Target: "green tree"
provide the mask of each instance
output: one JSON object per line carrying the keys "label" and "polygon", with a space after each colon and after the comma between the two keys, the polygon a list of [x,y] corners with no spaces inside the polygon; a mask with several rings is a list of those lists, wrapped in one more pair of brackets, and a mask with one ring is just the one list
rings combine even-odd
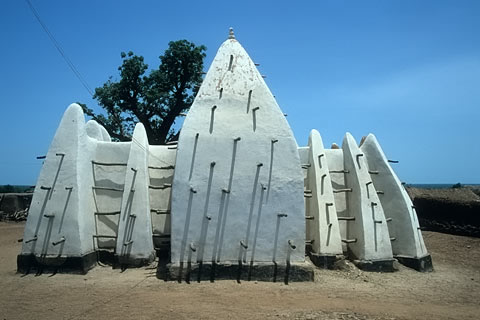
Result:
{"label": "green tree", "polygon": [[124,63],[118,68],[120,72],[120,81],[112,81],[112,77],[101,87],[95,89],[94,97],[107,114],[97,114],[84,104],[80,104],[86,114],[103,126],[115,140],[124,141],[129,141],[136,123],[141,122],[144,126],[149,139],[149,143],[154,145],[163,144],[175,138],[177,134],[172,126],[179,115],[189,109],[202,81],[203,61],[205,57],[206,47],[202,45],[198,46],[186,40],[171,41],[164,54],[159,57],[161,62],[158,68],[152,70],[146,75],[148,67],[142,56],[136,55],[132,52],[120,53]]}

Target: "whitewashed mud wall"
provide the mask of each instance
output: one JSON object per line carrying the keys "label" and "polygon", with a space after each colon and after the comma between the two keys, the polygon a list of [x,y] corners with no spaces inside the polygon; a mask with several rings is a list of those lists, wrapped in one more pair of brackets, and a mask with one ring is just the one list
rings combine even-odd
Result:
{"label": "whitewashed mud wall", "polygon": [[72,104],[65,112],[45,159],[44,163],[37,182],[24,232],[22,250],[17,260],[19,271],[27,271],[31,267],[39,265],[49,265],[55,267],[63,265],[77,265],[84,273],[95,264],[95,257],[92,238],[94,231],[94,205],[91,189],[93,182],[90,159],[95,150],[95,140],[88,137],[85,127],[85,122],[82,110],[78,105]]}
{"label": "whitewashed mud wall", "polygon": [[149,184],[150,206],[153,234],[154,247],[159,250],[170,251],[171,221],[171,190],[175,165],[176,151],[177,146],[173,144],[162,146],[149,146],[150,155],[149,160]]}
{"label": "whitewashed mud wall", "polygon": [[113,251],[115,262],[123,266],[138,266],[150,263],[154,258],[154,250],[152,242],[151,224],[148,185],[148,142],[143,124],[137,124],[132,137],[132,142],[97,141],[95,156],[91,159],[92,173],[94,180],[92,191],[95,203],[95,227],[94,242],[97,250],[107,249]]}
{"label": "whitewashed mud wall", "polygon": [[122,201],[125,184],[125,178],[127,170],[127,164],[131,143],[127,142],[110,143],[112,142],[98,141],[95,154],[92,160],[92,173],[94,180],[92,191],[95,203],[95,218],[96,226],[94,238],[97,249],[108,249],[115,250],[118,234],[119,217],[122,210]]}
{"label": "whitewashed mud wall", "polygon": [[134,134],[134,143],[112,143],[106,130],[93,120],[85,124],[84,115],[80,106],[72,104],[66,111],[58,128],[47,155],[39,177],[25,228],[22,251],[17,260],[19,271],[28,271],[31,267],[39,269],[46,267],[69,269],[76,269],[85,272],[96,263],[96,250],[105,249],[112,249],[120,265],[140,265],[153,261],[154,256],[148,187],[148,143],[144,128],[141,124],[136,127]]}
{"label": "whitewashed mud wall", "polygon": [[171,259],[173,263],[186,262],[267,262],[284,263],[288,261],[304,261],[305,222],[304,213],[303,177],[295,140],[284,116],[251,59],[236,39],[229,39],[220,47],[195,100],[186,118],[179,138],[172,194],[172,232]]}
{"label": "whitewashed mud wall", "polygon": [[365,155],[368,165],[371,178],[376,189],[387,219],[392,246],[393,255],[401,262],[418,270],[427,271],[432,269],[431,259],[425,246],[415,210],[412,201],[391,166],[376,138],[373,134],[369,134],[361,145],[360,149]]}
{"label": "whitewashed mud wall", "polygon": [[[313,129],[307,146],[298,149],[304,167],[306,192],[311,192],[311,197],[306,198],[307,240],[309,254],[316,265],[329,268],[334,261],[318,259],[318,253],[324,252],[321,237],[328,235],[328,230],[321,226],[321,221],[327,218],[326,212],[319,203],[328,197],[328,203],[334,203],[335,213],[339,226],[337,234],[343,243],[341,251],[363,269],[379,271],[393,271],[393,256],[403,264],[420,271],[433,271],[431,258],[424,244],[414,207],[403,186],[395,174],[374,135],[371,134],[363,140],[360,149],[349,132],[345,136],[342,149],[335,145],[330,149],[324,149],[319,133]],[[320,227],[317,232],[316,225],[310,222],[316,220],[318,214]],[[328,179],[329,188],[323,187],[322,179]],[[320,236],[320,247],[313,246]],[[325,166],[319,162],[325,157]],[[316,140],[317,144],[311,143]]]}
{"label": "whitewashed mud wall", "polygon": [[286,264],[304,261],[306,240],[310,256],[317,265],[330,267],[343,252],[364,269],[391,271],[394,257],[406,265],[422,271],[432,270],[432,263],[422,238],[414,207],[374,136],[370,134],[359,147],[348,132],[341,148],[325,149],[319,133],[312,129],[307,147],[298,148],[287,121],[254,64],[240,44],[231,36],[219,49],[182,128],[178,145],[150,146],[142,124],[136,126],[131,142],[112,142],[106,130],[93,120],[86,123],[80,106],[73,104],[66,110],[47,155],[37,183],[25,230],[21,253],[18,257],[18,269],[25,272],[31,267],[77,268],[84,272],[96,264],[96,251],[109,250],[121,266],[137,266],[151,263],[156,249],[169,251],[171,238],[171,260],[174,265],[185,262],[228,264],[233,263]]}
{"label": "whitewashed mud wall", "polygon": [[342,146],[344,158],[344,168],[350,172],[346,176],[346,187],[352,190],[346,196],[351,215],[356,219],[348,224],[348,248],[351,254],[362,263],[374,263],[378,265],[385,265],[386,268],[391,268],[391,262],[393,262],[393,257],[390,239],[387,224],[377,192],[371,180],[365,156],[358,147],[353,137],[348,133],[346,133]]}
{"label": "whitewashed mud wall", "polygon": [[[333,189],[324,146],[318,131],[312,130],[309,137],[308,147],[308,163],[302,165],[307,168],[307,177],[305,185],[307,194],[306,203],[307,238],[312,250],[312,260],[323,260],[324,264],[330,264],[334,262],[337,255],[342,255],[342,248],[340,232],[335,201],[334,200],[334,191],[343,193],[344,189]],[[331,257],[329,261],[327,257]]]}
{"label": "whitewashed mud wall", "polygon": [[[333,189],[344,190],[348,189],[345,184],[345,178],[346,172],[344,168],[343,153],[343,149],[326,149],[326,158],[331,180],[332,186]],[[342,241],[342,248],[345,253],[347,250],[348,244],[346,240],[348,237],[348,227],[349,223],[353,218],[350,214],[348,209],[347,192],[334,193],[334,199],[339,225],[340,234]]]}
{"label": "whitewashed mud wall", "polygon": [[148,140],[144,127],[141,123],[137,123],[133,133],[131,145],[127,164],[120,217],[118,226],[119,230],[119,234],[116,245],[116,254],[121,265],[132,265],[139,266],[147,264],[153,261],[155,257],[155,253],[152,238],[152,226],[150,210],[149,180],[150,180],[148,165],[149,154],[148,151]]}

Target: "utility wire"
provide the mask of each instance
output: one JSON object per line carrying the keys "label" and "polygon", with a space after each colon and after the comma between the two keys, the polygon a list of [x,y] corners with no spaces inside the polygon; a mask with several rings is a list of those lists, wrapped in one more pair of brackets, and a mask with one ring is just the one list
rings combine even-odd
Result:
{"label": "utility wire", "polygon": [[171,165],[172,164],[156,156],[149,150],[148,151],[148,147],[146,148],[136,139],[132,136],[132,142],[136,144],[136,145],[150,156],[154,158],[158,161],[168,166],[169,166]]}
{"label": "utility wire", "polygon": [[[56,40],[52,33],[49,30],[45,24],[44,24],[35,8],[33,6],[30,0],[25,0],[30,8],[32,12],[42,27],[47,34],[54,45],[66,62],[75,75],[77,77],[89,94],[93,96],[93,93],[85,79],[84,79],[71,60],[67,56],[60,45]],[[147,152],[150,156],[163,163],[167,165],[171,164],[163,160],[156,156],[147,149],[138,141],[132,137],[132,142],[138,145],[143,151]]]}
{"label": "utility wire", "polygon": [[68,57],[62,48],[53,35],[49,30],[45,24],[44,24],[35,8],[33,6],[30,0],[25,0],[30,8],[35,17],[49,37],[52,42],[70,68],[91,96],[93,96],[93,92],[90,87],[86,81],[82,76],[71,60]]}

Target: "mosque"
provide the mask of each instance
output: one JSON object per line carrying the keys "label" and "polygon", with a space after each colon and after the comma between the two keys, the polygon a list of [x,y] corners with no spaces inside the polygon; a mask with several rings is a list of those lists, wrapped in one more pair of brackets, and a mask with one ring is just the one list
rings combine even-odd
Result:
{"label": "mosque", "polygon": [[204,272],[214,277],[232,273],[243,279],[255,274],[268,280],[279,274],[312,280],[314,267],[334,268],[337,261],[347,258],[364,270],[389,272],[394,270],[394,260],[419,271],[432,271],[432,262],[423,240],[414,206],[374,135],[370,134],[357,143],[350,133],[346,133],[341,147],[325,148],[318,130],[311,130],[307,146],[298,146],[287,120],[254,63],[230,30],[229,38],[221,45],[186,117],[178,141],[165,145],[149,145],[143,124],[137,123],[130,142],[113,142],[105,129],[92,119],[86,122],[82,109],[76,104],[70,105],[65,112],[48,151],[38,179],[24,232],[22,249],[17,259],[18,271],[43,270],[78,271],[84,273],[96,265],[101,254],[110,253],[114,264],[124,268],[148,265],[154,261],[157,253],[169,256],[167,268],[171,277],[179,279]]}

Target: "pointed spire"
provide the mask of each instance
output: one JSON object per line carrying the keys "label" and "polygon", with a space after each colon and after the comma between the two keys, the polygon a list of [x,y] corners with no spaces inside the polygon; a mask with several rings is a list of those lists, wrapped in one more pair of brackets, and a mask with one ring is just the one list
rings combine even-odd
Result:
{"label": "pointed spire", "polygon": [[232,27],[230,27],[229,30],[229,35],[228,39],[235,39],[235,37],[234,32]]}

